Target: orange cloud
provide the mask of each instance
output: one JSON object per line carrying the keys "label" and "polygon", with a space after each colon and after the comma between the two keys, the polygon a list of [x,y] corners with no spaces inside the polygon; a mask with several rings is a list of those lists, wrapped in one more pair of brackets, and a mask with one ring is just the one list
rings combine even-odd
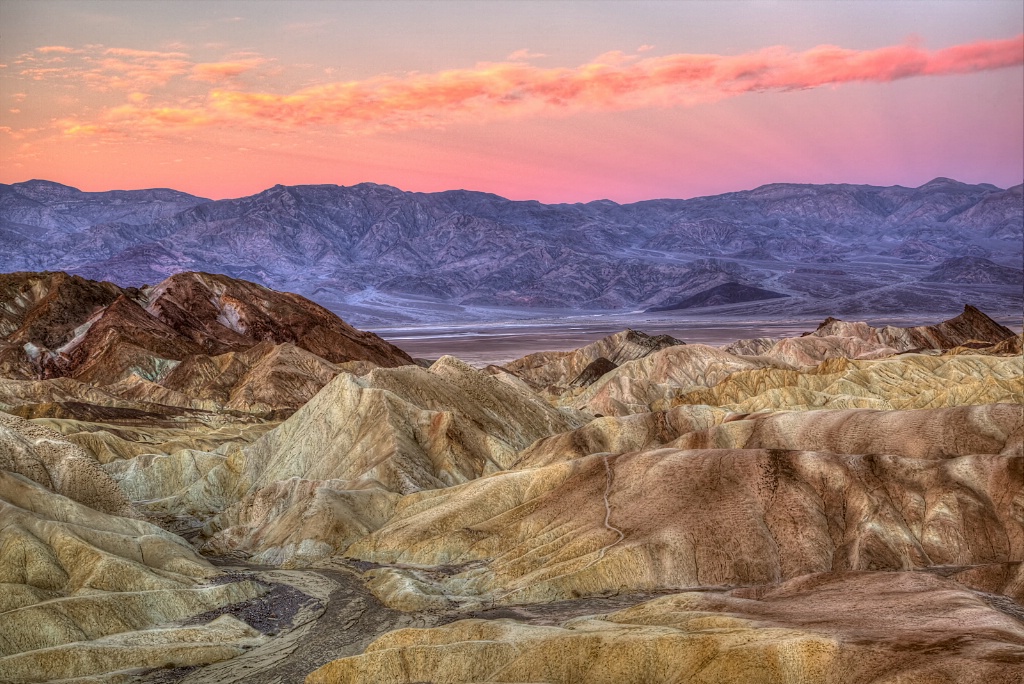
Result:
{"label": "orange cloud", "polygon": [[111,128],[95,124],[83,123],[71,120],[62,120],[57,123],[61,128],[64,134],[71,137],[88,137],[100,134],[113,132]]}
{"label": "orange cloud", "polygon": [[[910,44],[861,51],[823,45],[799,53],[780,46],[740,55],[683,54],[649,57],[612,51],[576,68],[541,68],[522,61],[480,64],[473,68],[318,85],[283,94],[227,89],[213,89],[202,103],[191,107],[141,107],[134,105],[107,110],[95,124],[101,128],[141,126],[168,129],[217,125],[260,126],[284,129],[305,126],[336,126],[351,132],[438,126],[458,121],[478,121],[498,118],[539,116],[586,111],[616,111],[645,108],[686,106],[754,92],[799,90],[853,82],[889,82],[906,78],[968,73],[1024,65],[1024,34],[1012,39],[975,42],[932,51]],[[215,81],[230,79],[263,62],[258,58],[195,65],[178,59],[175,53],[121,52],[133,61],[105,69],[136,69],[129,81],[162,80],[187,70],[193,80]],[[75,131],[88,131],[86,123],[75,123]]]}
{"label": "orange cloud", "polygon": [[197,64],[193,67],[191,78],[196,80],[215,83],[233,79],[262,65],[266,60],[255,58],[250,59]]}
{"label": "orange cloud", "polygon": [[158,136],[169,129],[192,128],[207,126],[213,122],[209,115],[198,109],[167,107],[139,107],[131,103],[108,110],[101,121],[93,122],[86,122],[73,119],[64,119],[57,122],[57,126],[66,137],[86,137],[100,135],[123,139],[128,138],[137,139]]}
{"label": "orange cloud", "polygon": [[75,54],[80,52],[80,50],[65,46],[53,45],[55,46],[44,46],[36,48],[36,51],[42,53],[54,53]]}
{"label": "orange cloud", "polygon": [[108,55],[122,57],[150,59],[154,58],[159,59],[181,59],[188,58],[188,54],[181,52],[170,52],[141,50],[126,48],[109,48],[104,50],[103,54]]}
{"label": "orange cloud", "polygon": [[476,68],[316,86],[285,95],[215,90],[210,96],[211,106],[224,117],[288,125],[333,124],[345,125],[372,122],[376,126],[430,126],[465,114],[472,117],[565,110],[615,110],[686,105],[752,92],[797,90],[856,81],[888,82],[909,77],[968,73],[1024,64],[1024,35],[1013,39],[979,42],[931,52],[908,44],[861,52],[825,45],[798,53],[779,47],[736,56],[678,54],[642,59],[614,51],[576,68],[541,68],[518,62],[480,65]]}
{"label": "orange cloud", "polygon": [[18,75],[27,77],[37,81],[47,80],[55,78],[70,78],[73,74],[71,70],[55,67],[47,68],[30,68],[21,70]]}
{"label": "orange cloud", "polygon": [[186,54],[177,52],[162,52],[117,48],[108,48],[102,52],[103,58],[89,61],[93,65],[84,76],[93,87],[99,88],[137,91],[166,86],[172,79],[189,74],[194,66]]}
{"label": "orange cloud", "polygon": [[206,125],[212,122],[209,115],[200,110],[186,108],[164,107],[143,108],[132,105],[125,105],[109,111],[105,121],[109,124],[121,122],[128,124],[132,127],[159,132],[169,127],[197,127]]}
{"label": "orange cloud", "polygon": [[532,52],[525,48],[514,51],[505,58],[510,61],[524,61],[532,59],[542,58],[548,56],[545,54]]}

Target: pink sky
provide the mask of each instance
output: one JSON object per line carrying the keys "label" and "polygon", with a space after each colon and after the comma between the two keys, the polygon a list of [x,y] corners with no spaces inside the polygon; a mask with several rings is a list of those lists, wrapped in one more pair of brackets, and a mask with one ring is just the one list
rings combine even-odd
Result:
{"label": "pink sky", "polygon": [[551,202],[696,196],[747,188],[770,182],[842,182],[918,185],[939,175],[1006,186],[1021,182],[1024,171],[1024,14],[1018,2],[913,3],[916,13],[878,3],[383,3],[295,3],[4,2],[1,13],[6,36],[0,51],[0,183],[45,178],[88,190],[168,186],[213,198],[248,195],[274,184],[379,182],[419,191],[465,188]]}

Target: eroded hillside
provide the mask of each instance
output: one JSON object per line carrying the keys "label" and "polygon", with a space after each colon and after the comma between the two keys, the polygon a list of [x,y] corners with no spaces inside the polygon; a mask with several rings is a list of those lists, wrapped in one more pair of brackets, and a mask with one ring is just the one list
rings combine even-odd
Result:
{"label": "eroded hillside", "polygon": [[0,675],[3,681],[212,682],[636,682],[797,681],[1018,682],[1024,675],[1024,367],[1020,337],[973,308],[935,325],[903,329],[830,319],[800,338],[744,340],[719,348],[627,330],[572,352],[536,353],[500,367],[474,368],[450,356],[419,367],[406,354],[299,298],[220,276],[185,274],[137,291],[58,274],[16,274],[3,280],[0,427]]}

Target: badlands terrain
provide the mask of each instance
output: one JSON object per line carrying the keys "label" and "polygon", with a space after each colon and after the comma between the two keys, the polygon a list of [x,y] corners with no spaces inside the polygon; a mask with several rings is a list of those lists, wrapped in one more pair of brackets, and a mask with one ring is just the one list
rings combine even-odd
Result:
{"label": "badlands terrain", "polygon": [[[742,339],[720,347],[626,329],[575,350],[533,353],[504,364],[474,367],[452,356],[417,360],[376,335],[357,330],[310,300],[223,275],[176,273],[154,285],[124,286],[54,271],[0,274],[0,682],[202,683],[481,682],[638,683],[702,682],[1015,683],[1024,680],[1024,360],[1021,335],[968,304],[958,316],[913,328],[827,318],[798,336]],[[144,220],[195,233],[182,210],[231,223],[233,207],[168,193],[121,217],[122,238]],[[971,185],[978,201],[946,220],[963,222],[1003,206],[999,189]],[[1018,276],[937,254],[938,272]],[[731,285],[687,305],[747,297],[771,298]],[[864,191],[860,204],[892,213],[896,195]],[[84,226],[99,258],[110,252],[109,231]],[[282,208],[298,211],[304,196],[277,189]]]}

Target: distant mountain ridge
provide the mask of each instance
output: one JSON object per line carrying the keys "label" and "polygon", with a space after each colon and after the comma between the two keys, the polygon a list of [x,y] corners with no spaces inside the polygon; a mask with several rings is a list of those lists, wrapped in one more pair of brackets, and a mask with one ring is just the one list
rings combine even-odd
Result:
{"label": "distant mountain ridge", "polygon": [[[692,310],[772,313],[954,311],[970,300],[995,313],[1020,310],[1023,297],[1015,285],[1024,248],[1024,185],[1006,189],[938,178],[915,189],[898,186],[769,184],[752,190],[686,200],[652,200],[623,205],[604,200],[580,204],[545,204],[462,190],[419,194],[369,183],[348,187],[328,185],[278,186],[245,198],[212,201],[167,189],[89,193],[42,180],[0,186],[0,270],[62,270],[127,286],[155,283],[179,271],[215,272],[306,295],[358,323],[488,316],[483,307],[515,307],[598,311],[666,308],[723,285],[731,296],[692,300]],[[984,259],[1000,270],[988,279],[980,274],[941,276],[965,256],[976,257],[971,269],[984,271]],[[759,290],[781,295],[765,301]]]}

